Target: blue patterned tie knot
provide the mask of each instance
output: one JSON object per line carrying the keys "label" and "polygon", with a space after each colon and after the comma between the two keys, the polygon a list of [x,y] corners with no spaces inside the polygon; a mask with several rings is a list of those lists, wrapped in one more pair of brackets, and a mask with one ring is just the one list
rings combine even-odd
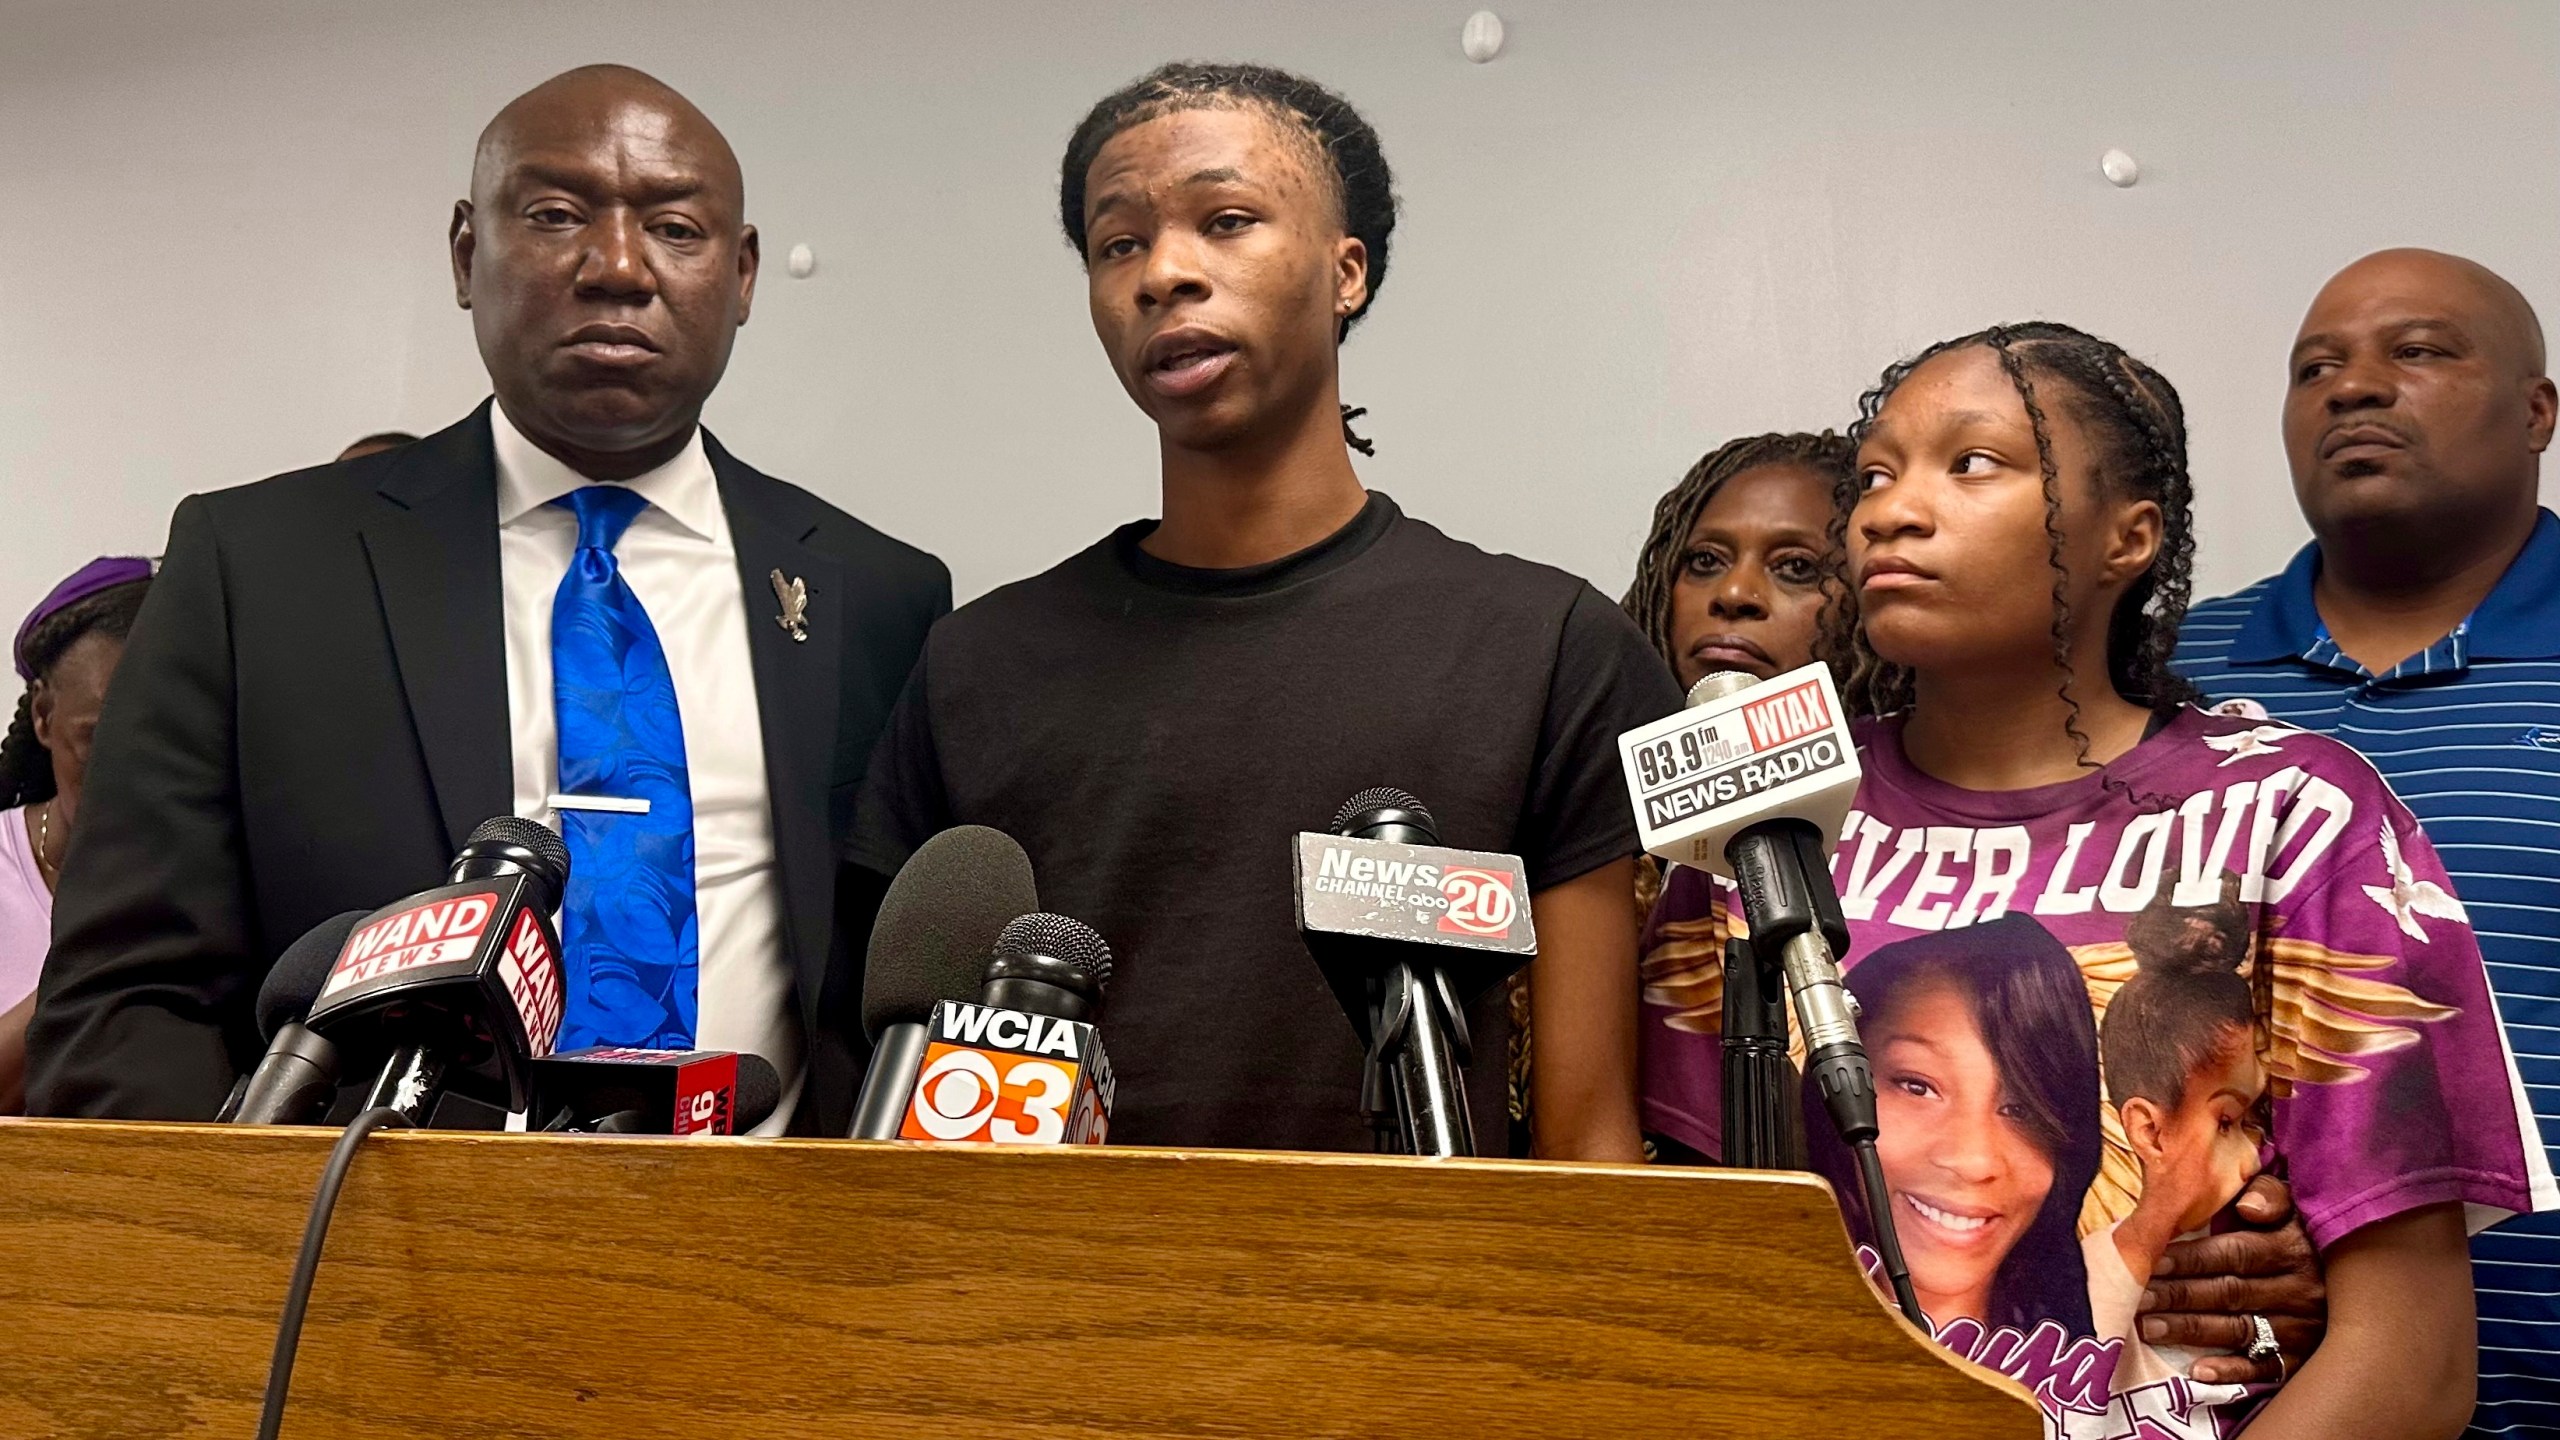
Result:
{"label": "blue patterned tie knot", "polygon": [[698,944],[692,815],[683,728],[667,659],[645,609],[621,573],[612,550],[649,501],[620,485],[586,485],[552,502],[576,514],[578,545],[554,598],[552,638],[561,795],[647,802],[646,813],[564,807],[558,816],[573,859],[561,926],[567,984],[559,1049],[603,1044],[677,1050],[692,1048],[698,1017]]}
{"label": "blue patterned tie knot", "polygon": [[578,519],[577,549],[611,553],[636,517],[650,505],[646,498],[622,485],[590,483],[550,502],[571,511]]}

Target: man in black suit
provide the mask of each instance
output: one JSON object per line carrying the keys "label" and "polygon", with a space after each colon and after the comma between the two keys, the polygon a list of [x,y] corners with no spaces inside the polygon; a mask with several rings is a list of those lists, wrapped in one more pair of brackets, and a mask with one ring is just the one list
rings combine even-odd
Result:
{"label": "man in black suit", "polygon": [[[209,1117],[260,1051],[251,1002],[271,958],[317,921],[437,883],[456,846],[482,818],[512,811],[559,823],[594,875],[631,807],[596,776],[654,782],[682,857],[644,887],[618,880],[564,906],[570,1005],[610,1044],[666,1037],[767,1055],[787,1084],[775,1129],[843,1134],[857,1074],[858,941],[836,924],[838,847],[873,741],[951,587],[943,564],[736,460],[696,423],[749,310],[760,257],[736,159],[715,126],[679,94],[638,71],[598,65],[560,75],[508,105],[484,132],[450,238],[458,301],[470,310],[495,401],[412,446],[185,500],[98,736],[88,796],[56,901],[55,938],[30,1033],[33,1112],[163,1119]],[[624,646],[599,661],[582,626],[599,605]],[[626,899],[642,887],[663,895],[635,941]],[[613,1037],[625,1001],[649,1012],[640,1036]],[[587,708],[597,684],[655,685]],[[655,729],[621,722],[654,698]],[[660,965],[620,963],[654,945]]]}

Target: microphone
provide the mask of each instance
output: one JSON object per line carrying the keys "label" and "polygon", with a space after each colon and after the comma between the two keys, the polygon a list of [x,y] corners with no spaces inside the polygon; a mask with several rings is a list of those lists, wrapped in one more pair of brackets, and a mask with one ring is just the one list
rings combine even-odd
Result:
{"label": "microphone", "polygon": [[1357,793],[1338,810],[1328,834],[1301,832],[1296,839],[1296,898],[1300,930],[1368,1049],[1363,1078],[1363,1110],[1383,1129],[1392,1123],[1405,1154],[1472,1156],[1475,1143],[1462,1072],[1470,1051],[1465,1008],[1536,953],[1523,865],[1515,856],[1442,847],[1435,818],[1419,798],[1388,786]]}
{"label": "microphone", "polygon": [[241,1091],[239,1101],[225,1119],[236,1124],[307,1124],[319,1120],[331,1106],[341,1072],[341,1059],[336,1046],[301,1022],[319,993],[349,935],[365,917],[364,911],[348,911],[317,924],[286,949],[269,971],[256,998],[260,1032],[269,1037],[269,1047]]}
{"label": "microphone", "polygon": [[721,1051],[661,1051],[599,1046],[537,1058],[530,1063],[535,1099],[531,1114],[551,1117],[541,1130],[672,1136],[744,1134],[770,1117],[782,1094],[779,1073],[759,1055]]}
{"label": "microphone", "polygon": [[1701,867],[1736,884],[1754,953],[1776,953],[1806,1046],[1805,1077],[1815,1087],[1840,1137],[1857,1157],[1873,1213],[1880,1257],[1905,1315],[1921,1323],[1882,1183],[1874,1080],[1856,1026],[1857,1006],[1842,982],[1837,957],[1850,940],[1828,867],[1828,852],[1854,798],[1862,772],[1829,667],[1817,662],[1762,683],[1743,671],[1710,674],[1691,689],[1684,711],[1621,735],[1622,762],[1645,849],[1669,861]]}
{"label": "microphone", "polygon": [[940,1002],[965,1000],[977,993],[986,963],[1005,927],[1017,916],[1040,909],[1029,856],[1010,836],[986,826],[967,825],[941,831],[924,842],[901,868],[885,891],[867,946],[861,1022],[874,1050],[855,1104],[851,1139],[898,1139],[909,1109],[913,1086],[924,1061],[929,1021]]}
{"label": "microphone", "polygon": [[448,869],[447,882],[366,915],[347,937],[304,1023],[346,1052],[385,1057],[364,1108],[394,1110],[406,1125],[422,1125],[449,1083],[467,1091],[482,1083],[503,1092],[504,1108],[520,1112],[530,1104],[530,1061],[552,1049],[563,1012],[563,985],[551,915],[560,903],[569,869],[568,847],[548,826],[513,816],[499,816],[476,828]]}
{"label": "microphone", "polygon": [[1090,926],[1066,916],[1040,912],[1017,916],[1003,928],[993,947],[976,1002],[945,1000],[934,1005],[923,1052],[898,1138],[1012,1144],[1102,1144],[1117,1085],[1094,1024],[1112,969],[1108,945]]}
{"label": "microphone", "polygon": [[487,1078],[504,1090],[508,1111],[528,1109],[531,1061],[552,1051],[562,1016],[563,984],[551,915],[560,905],[571,863],[565,842],[546,825],[509,815],[484,820],[470,835],[447,870],[447,882],[365,915],[348,931],[302,1024],[345,1053],[386,1056],[361,1110],[341,1134],[322,1173],[288,1289],[262,1401],[259,1437],[269,1440],[279,1432],[307,1304],[340,1188],[365,1137],[381,1127],[423,1125],[451,1082]]}

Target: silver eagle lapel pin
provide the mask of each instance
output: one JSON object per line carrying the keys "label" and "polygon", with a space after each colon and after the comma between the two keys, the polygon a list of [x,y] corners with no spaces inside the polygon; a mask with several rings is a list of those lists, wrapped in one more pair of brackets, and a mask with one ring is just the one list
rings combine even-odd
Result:
{"label": "silver eagle lapel pin", "polygon": [[798,578],[787,579],[778,568],[770,572],[770,581],[780,606],[776,621],[796,642],[805,642],[808,638],[806,615],[808,595],[805,581]]}

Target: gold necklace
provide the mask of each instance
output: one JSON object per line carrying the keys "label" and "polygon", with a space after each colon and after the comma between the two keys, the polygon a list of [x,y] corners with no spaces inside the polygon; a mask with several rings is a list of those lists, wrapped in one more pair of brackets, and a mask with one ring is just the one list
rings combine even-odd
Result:
{"label": "gold necklace", "polygon": [[40,873],[47,881],[49,887],[57,885],[59,877],[58,860],[49,858],[50,821],[54,803],[49,799],[41,805],[38,815],[38,829],[35,842],[35,857]]}

